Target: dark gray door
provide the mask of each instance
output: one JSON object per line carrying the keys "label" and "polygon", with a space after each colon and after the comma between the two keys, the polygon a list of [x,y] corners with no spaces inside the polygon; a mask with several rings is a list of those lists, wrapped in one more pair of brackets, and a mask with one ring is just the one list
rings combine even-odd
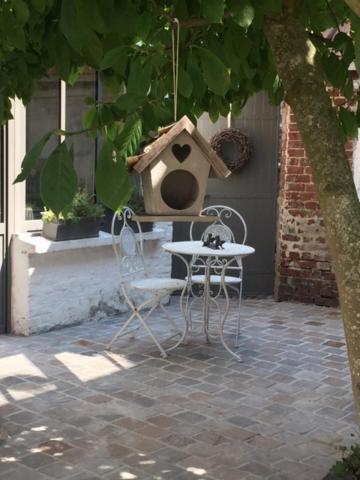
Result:
{"label": "dark gray door", "polygon": [[[248,235],[247,244],[253,246],[256,250],[255,254],[245,259],[244,294],[249,296],[256,295],[272,295],[274,290],[277,207],[278,183],[279,133],[279,108],[270,105],[265,94],[261,93],[251,98],[239,118],[233,120],[232,125],[240,129],[249,135],[253,148],[253,153],[250,163],[240,171],[234,174],[227,179],[209,179],[207,195],[205,201],[205,206],[218,204],[227,205],[235,209],[243,215],[248,227]],[[202,134],[207,138],[222,128],[226,128],[224,122],[220,125],[214,125],[207,121],[201,121],[198,126]],[[174,223],[174,240],[188,239],[188,224]],[[174,261],[173,266],[173,276],[181,276],[181,271],[178,262]]]}
{"label": "dark gray door", "polygon": [[7,304],[8,297],[7,292],[7,267],[6,248],[7,244],[6,235],[6,207],[5,209],[6,201],[6,189],[5,160],[3,153],[3,135],[1,130],[0,135],[0,334],[6,331],[8,305]]}

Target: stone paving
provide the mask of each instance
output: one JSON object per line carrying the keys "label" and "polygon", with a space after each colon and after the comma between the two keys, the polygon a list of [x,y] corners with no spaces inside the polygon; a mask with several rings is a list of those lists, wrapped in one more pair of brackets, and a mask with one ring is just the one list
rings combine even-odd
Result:
{"label": "stone paving", "polygon": [[[270,300],[245,300],[242,311],[241,363],[231,358],[218,342],[207,345],[201,335],[193,336],[167,359],[163,359],[144,335],[137,339],[121,338],[111,353],[103,348],[124,318],[71,327],[32,337],[0,336],[0,480],[43,480],[50,479],[95,480],[166,480],[249,480],[264,479],[281,480],[322,479],[339,454],[338,446],[354,443],[359,437],[356,427],[342,325],[338,310],[301,304],[277,303]],[[161,317],[154,317],[157,331],[164,330]],[[174,300],[169,310],[177,312],[178,308]]]}

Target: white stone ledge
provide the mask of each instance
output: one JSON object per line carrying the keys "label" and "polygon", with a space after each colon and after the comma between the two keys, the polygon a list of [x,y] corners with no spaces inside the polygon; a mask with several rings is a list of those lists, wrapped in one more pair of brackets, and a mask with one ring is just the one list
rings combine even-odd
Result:
{"label": "white stone ledge", "polygon": [[[111,234],[102,232],[98,238],[82,239],[57,242],[47,240],[40,235],[25,233],[13,236],[11,261],[12,269],[12,333],[26,335],[38,333],[65,326],[120,314],[128,309],[119,291],[119,273],[112,246]],[[171,273],[171,256],[162,250],[161,245],[172,239],[172,224],[161,223],[161,229],[155,224],[152,232],[143,233],[145,262],[148,270],[152,276],[169,277]],[[136,303],[143,300],[142,295],[137,291],[132,293]]]}
{"label": "white stone ledge", "polygon": [[[20,234],[17,236],[24,249],[22,253],[33,254],[42,254],[88,248],[102,247],[112,245],[112,237],[110,233],[100,231],[99,237],[73,240],[59,241],[52,241],[45,238],[39,233],[33,233],[29,232]],[[143,233],[143,240],[146,241],[160,240],[166,237],[167,229],[158,228],[154,228],[153,231]],[[140,234],[135,234],[138,239]]]}

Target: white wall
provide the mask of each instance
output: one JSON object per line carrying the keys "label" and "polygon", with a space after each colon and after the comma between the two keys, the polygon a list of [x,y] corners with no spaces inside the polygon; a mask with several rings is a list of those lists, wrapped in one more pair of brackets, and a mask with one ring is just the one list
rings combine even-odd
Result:
{"label": "white wall", "polygon": [[[102,233],[99,238],[76,240],[61,242],[51,242],[39,236],[33,236],[29,233],[14,236],[12,247],[12,332],[16,334],[29,335],[69,325],[116,315],[127,310],[119,293],[119,274],[112,246],[111,234]],[[151,276],[171,276],[171,256],[162,250],[161,245],[172,238],[172,224],[162,224],[164,228],[157,228],[152,232],[144,234],[144,251],[148,270]]]}

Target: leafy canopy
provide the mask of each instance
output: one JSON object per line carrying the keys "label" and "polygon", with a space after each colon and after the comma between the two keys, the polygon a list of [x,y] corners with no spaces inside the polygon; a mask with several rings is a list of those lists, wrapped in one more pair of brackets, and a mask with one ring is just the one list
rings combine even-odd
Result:
{"label": "leafy canopy", "polygon": [[[178,18],[180,22],[178,117],[186,114],[194,121],[204,112],[208,112],[212,121],[230,112],[237,116],[249,97],[257,91],[266,91],[275,105],[284,98],[284,93],[263,28],[265,16],[282,15],[283,0],[9,0],[0,4],[0,122],[5,123],[11,116],[11,98],[18,97],[27,105],[36,90],[37,81],[55,69],[61,79],[73,86],[83,69],[89,67],[99,72],[101,81],[113,99],[110,103],[87,99],[88,109],[83,118],[84,131],[78,134],[102,135],[104,140],[96,174],[97,191],[107,206],[115,209],[128,200],[130,192],[125,163],[126,156],[137,152],[141,142],[147,139],[150,132],[173,121],[172,38],[173,19]],[[343,136],[355,135],[360,117],[348,107],[356,102],[349,66],[354,62],[360,72],[360,21],[342,0],[299,0],[299,15],[321,58],[328,83],[342,93],[348,104],[336,107]],[[76,172],[71,166],[73,151],[58,147],[49,158],[42,175],[41,194],[47,205],[55,211],[60,211],[68,204],[76,189]],[[25,157],[18,180],[22,182],[35,166],[43,148],[51,135],[68,135],[72,133],[55,131],[41,139]]]}

